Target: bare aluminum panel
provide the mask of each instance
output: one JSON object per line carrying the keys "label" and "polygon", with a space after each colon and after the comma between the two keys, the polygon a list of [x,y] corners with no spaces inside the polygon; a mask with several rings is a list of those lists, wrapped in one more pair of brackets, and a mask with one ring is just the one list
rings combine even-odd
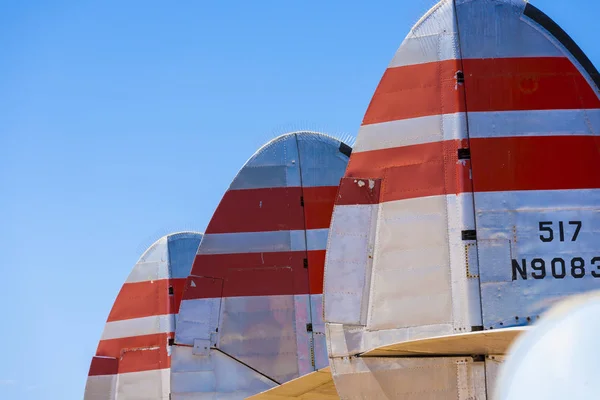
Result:
{"label": "bare aluminum panel", "polygon": [[[115,374],[110,375],[106,375],[88,376],[86,383],[84,394],[84,400],[115,400],[118,376]],[[116,358],[115,363],[116,365]]]}
{"label": "bare aluminum panel", "polygon": [[327,367],[329,364],[327,352],[327,347],[325,329],[325,324],[323,320],[323,295],[311,295],[310,298],[311,305],[312,325],[313,332],[312,333],[313,349],[314,369],[321,369]]}
{"label": "bare aluminum panel", "polygon": [[[280,383],[298,376],[299,370],[297,360],[297,336],[295,320],[295,306],[293,294],[284,296],[226,297],[222,299],[221,308],[221,318],[219,326],[219,349]],[[290,280],[294,278],[290,275]]]}
{"label": "bare aluminum panel", "polygon": [[486,357],[485,361],[486,379],[486,384],[488,396],[488,400],[495,400],[495,396],[494,396],[497,383],[501,368],[507,356],[501,355],[490,355]]}
{"label": "bare aluminum panel", "polygon": [[296,136],[298,143],[298,148],[301,160],[301,175],[303,187],[330,186],[338,186],[341,178],[344,174],[348,161],[348,156],[344,154],[340,151],[340,141],[325,135],[316,135],[313,133],[308,133],[298,132]]}
{"label": "bare aluminum panel", "polygon": [[230,186],[230,189],[251,189],[277,187],[288,187],[301,186],[299,169],[298,148],[295,134],[287,134],[274,139],[259,149],[245,164],[236,176]]}
{"label": "bare aluminum panel", "polygon": [[369,399],[380,400],[398,399],[425,400],[438,400],[457,399],[461,400],[486,399],[484,362],[475,362],[471,357],[433,357],[431,358],[337,358],[332,360],[331,370],[333,374],[335,385],[341,398],[349,400]]}
{"label": "bare aluminum panel", "polygon": [[224,399],[239,400],[256,393],[275,387],[277,384],[230,357],[214,349],[210,351],[208,356],[199,357],[194,355],[192,348],[183,346],[174,346],[171,368],[171,399],[176,400],[203,399],[201,400]]}
{"label": "bare aluminum panel", "polygon": [[185,279],[190,273],[193,261],[202,237],[203,235],[185,232],[168,235],[169,275],[171,279]]}
{"label": "bare aluminum panel", "polygon": [[351,324],[355,325],[366,324],[370,285],[373,253],[378,205],[354,205],[334,208],[329,236],[329,243],[326,255],[324,278],[324,317],[326,322]]}

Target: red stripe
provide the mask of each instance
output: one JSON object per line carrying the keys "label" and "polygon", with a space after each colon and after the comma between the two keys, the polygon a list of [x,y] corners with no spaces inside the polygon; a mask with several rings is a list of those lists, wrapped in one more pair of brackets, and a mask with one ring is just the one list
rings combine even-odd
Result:
{"label": "red stripe", "polygon": [[[346,173],[348,177],[377,179],[382,177],[379,200],[381,202],[471,191],[469,175],[469,163],[464,161],[459,162],[457,154],[459,148],[467,146],[466,141],[455,140],[430,143],[363,152],[353,153]],[[356,200],[357,194],[351,192],[348,199],[340,198],[341,204],[363,204],[367,201]],[[376,202],[376,197],[367,200]]]}
{"label": "red stripe", "polygon": [[118,373],[118,358],[93,357],[88,375],[88,376],[107,375],[113,375]]}
{"label": "red stripe", "polygon": [[[236,190],[227,191],[214,214],[206,230],[206,234],[223,233],[256,232],[305,229],[304,213],[306,210],[306,223],[311,227],[307,229],[315,229],[328,228],[335,195],[336,187],[285,187],[283,188],[271,188]],[[301,198],[304,194],[305,208],[301,205]]]}
{"label": "red stripe", "polygon": [[324,269],[326,252],[324,249],[319,251],[310,251],[308,254],[308,258],[310,289],[310,294],[313,295],[322,294],[323,292]]}
{"label": "red stripe", "polygon": [[338,188],[337,186],[330,186],[328,187],[304,187],[303,189],[305,217],[306,223],[306,229],[320,229],[329,228],[331,218]]}
{"label": "red stripe", "polygon": [[[492,111],[600,108],[600,101],[593,89],[568,58],[542,57],[525,58],[464,59],[461,67],[459,60],[452,60],[390,68],[386,70],[376,90],[363,120],[363,125],[441,114],[447,114],[465,111],[463,88],[467,90],[468,111]],[[464,69],[465,85],[457,85],[455,77],[460,68]]]}
{"label": "red stripe", "polygon": [[[375,179],[343,178],[341,181],[336,204],[339,205],[360,205],[377,204],[380,200],[381,179]],[[359,154],[358,159],[360,160],[361,156]]]}
{"label": "red stripe", "polygon": [[523,110],[583,109],[600,108],[600,100],[585,78],[568,58],[546,57],[529,58],[464,59],[463,63],[465,74],[465,82],[467,93],[468,111],[500,111]]}
{"label": "red stripe", "polygon": [[464,111],[463,96],[463,86],[459,86],[457,91],[455,75],[457,71],[461,69],[458,59],[438,62],[390,68],[386,70],[372,98],[363,120],[364,125],[445,113],[453,113]]}
{"label": "red stripe", "polygon": [[[161,279],[161,280],[137,282],[133,283],[125,283],[122,287],[119,293],[107,320],[109,322],[137,318],[159,315],[174,314],[178,312],[185,283],[185,279]],[[174,295],[169,297],[169,286],[173,287]]]}
{"label": "red stripe", "polygon": [[[285,295],[318,294],[322,293],[323,258],[324,250],[306,252],[302,251],[294,252],[252,253],[239,254],[197,255],[194,263],[192,276],[188,279],[188,286],[184,293],[184,300],[221,297],[258,296]],[[309,269],[304,267],[304,257],[308,257]],[[192,280],[197,287],[190,287]],[[222,290],[219,284],[222,280]],[[199,280],[198,277],[206,277]]]}
{"label": "red stripe", "polygon": [[[111,357],[117,359],[118,363],[118,373],[125,373],[170,368],[170,359],[167,352],[168,339],[173,337],[173,333],[156,334],[121,338],[100,341],[97,351],[96,356]],[[92,362],[89,375],[105,375],[114,374],[114,365],[95,357]]]}
{"label": "red stripe", "polygon": [[457,148],[468,146],[466,141],[447,141],[356,153],[352,155],[347,173],[351,177],[383,178],[379,201],[382,202],[430,196],[469,192],[473,191],[480,192],[528,190],[556,190],[600,188],[600,174],[596,174],[596,166],[600,165],[600,138],[593,136],[533,136],[521,137],[480,138],[470,140],[471,157],[473,165],[473,182],[469,176],[470,162],[457,160]]}
{"label": "red stripe", "polygon": [[471,150],[473,165],[473,181],[475,191],[480,192],[511,190],[547,190],[590,189],[600,188],[600,175],[597,170],[600,163],[600,138],[596,136],[543,136],[541,137],[520,137],[471,139]]}

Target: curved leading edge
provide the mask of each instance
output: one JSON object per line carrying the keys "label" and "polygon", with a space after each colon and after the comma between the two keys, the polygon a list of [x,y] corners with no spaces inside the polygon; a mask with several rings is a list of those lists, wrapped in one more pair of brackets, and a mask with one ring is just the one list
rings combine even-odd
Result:
{"label": "curved leading edge", "polygon": [[168,235],[158,240],[144,253],[134,267],[119,293],[110,313],[95,355],[92,360],[84,396],[84,400],[168,399],[170,391],[169,372],[172,341],[175,329],[175,316],[178,311],[186,278],[189,274],[192,263],[202,236],[198,233],[185,232]]}
{"label": "curved leading edge", "polygon": [[[492,361],[469,357],[417,359],[341,358],[398,342],[486,329],[528,324],[559,298],[598,287],[600,256],[595,249],[594,227],[599,223],[600,175],[595,172],[600,161],[597,134],[600,128],[600,107],[596,70],[568,36],[542,12],[520,0],[458,0],[438,2],[415,26],[399,48],[379,84],[366,113],[334,209],[325,270],[324,307],[333,376],[343,398],[383,398],[410,395],[485,398],[485,370],[489,381],[494,380]],[[421,376],[424,367],[429,371],[426,379]],[[440,379],[448,374],[458,380]]]}
{"label": "curved leading edge", "polygon": [[318,133],[298,132],[279,136],[255,153],[239,172],[221,201],[210,222],[201,243],[186,285],[176,332],[172,371],[172,399],[213,398],[241,399],[328,365],[322,316],[322,285],[325,251],[332,210],[339,183],[347,165],[350,147],[332,138]]}

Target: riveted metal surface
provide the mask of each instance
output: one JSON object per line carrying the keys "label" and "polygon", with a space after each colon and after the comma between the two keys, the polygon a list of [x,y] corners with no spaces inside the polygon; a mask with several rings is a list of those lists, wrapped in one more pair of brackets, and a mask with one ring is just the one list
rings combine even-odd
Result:
{"label": "riveted metal surface", "polygon": [[[322,318],[315,319],[321,309],[324,259],[330,220],[338,184],[347,164],[348,153],[338,140],[317,133],[297,132],[279,137],[259,149],[239,172],[214,213],[198,250],[184,295],[176,335],[176,346],[190,345],[197,339],[204,339],[210,334],[214,349],[258,374],[278,382],[284,382],[315,370],[316,363],[326,363]],[[214,374],[205,376],[206,385],[194,388],[197,398],[219,391],[209,388],[208,381],[229,380],[228,372],[213,366]],[[221,291],[209,285],[205,290],[191,287],[190,280],[201,277],[222,281]],[[242,378],[232,392],[246,393],[257,388]],[[178,393],[190,392],[182,387],[173,389]],[[218,319],[213,317],[218,308]],[[212,352],[207,358],[211,363]],[[194,376],[191,369],[187,376]]]}
{"label": "riveted metal surface", "polygon": [[360,399],[399,399],[408,398],[417,400],[476,399],[486,399],[485,386],[485,369],[483,362],[476,362],[469,357],[393,358],[372,358],[336,358],[332,360],[331,368],[335,384],[340,398],[349,400]]}
{"label": "riveted metal surface", "polygon": [[[597,227],[600,223],[600,191],[548,191],[514,192],[508,195],[482,193],[477,196],[480,241],[480,259],[484,266],[481,271],[484,325],[485,329],[528,324],[537,320],[540,314],[555,302],[568,295],[598,289],[599,281],[593,274],[600,276],[596,268],[600,262],[592,262],[598,255],[596,243]],[[550,234],[546,228],[553,229],[556,243],[542,241],[541,237],[548,238]],[[569,220],[582,223],[577,239],[572,240],[579,224],[569,224]],[[564,242],[560,241],[560,226],[562,222]],[[541,226],[546,230],[540,231],[540,222],[552,222]]]}
{"label": "riveted metal surface", "polygon": [[311,304],[312,324],[313,332],[312,336],[313,344],[314,369],[318,370],[327,367],[329,363],[328,359],[325,329],[325,324],[323,320],[323,295],[311,295],[310,298]]}
{"label": "riveted metal surface", "polygon": [[194,355],[191,347],[175,346],[173,352],[171,371],[171,400],[203,399],[225,399],[238,400],[259,392],[275,387],[276,383],[230,357],[214,349],[210,350],[209,355],[205,357],[198,357]]}
{"label": "riveted metal surface", "polygon": [[[297,356],[297,345],[294,296],[268,296],[236,297],[222,298],[219,349],[277,381],[281,383],[299,375]],[[308,345],[308,338],[304,339]]]}
{"label": "riveted metal surface", "polygon": [[[457,2],[457,15],[461,36],[461,48],[465,58],[492,58],[497,59],[484,70],[473,60],[465,60],[464,66],[471,147],[481,282],[483,325],[485,329],[529,324],[551,305],[565,296],[598,288],[599,283],[593,274],[600,259],[595,249],[600,203],[596,188],[600,188],[593,172],[600,160],[594,136],[598,133],[597,117],[600,110],[598,89],[575,55],[537,20],[525,11],[526,3],[519,1],[486,1],[464,2]],[[481,108],[485,104],[496,107],[486,112],[470,112]],[[471,23],[493,17],[495,23]]]}
{"label": "riveted metal surface", "polygon": [[182,232],[161,237],[142,255],[132,270],[113,305],[96,352],[91,364],[85,391],[84,399],[168,399],[170,390],[169,375],[171,349],[170,342],[175,330],[175,316],[178,312],[186,276],[190,273],[191,264],[202,236],[200,233]]}
{"label": "riveted metal surface", "polygon": [[485,361],[486,385],[488,392],[488,399],[492,400],[496,400],[494,394],[501,368],[505,361],[506,356],[502,355],[489,355],[491,356],[486,356]]}
{"label": "riveted metal surface", "polygon": [[[340,190],[347,179],[381,181],[376,200],[363,195],[346,202],[338,196],[330,229],[325,278],[325,312],[329,356],[337,388],[343,398],[375,398],[380,378],[370,388],[353,369],[337,368],[362,358],[343,358],[395,342],[527,323],[559,297],[596,287],[594,272],[600,277],[600,256],[592,252],[598,204],[595,190],[600,188],[600,175],[591,173],[600,162],[596,138],[600,103],[586,57],[566,50],[575,48],[542,16],[522,0],[449,0],[438,3],[411,30],[384,74],[367,109]],[[461,378],[459,386],[472,388],[454,396],[486,397],[484,368],[470,380]],[[359,207],[376,209],[374,218],[365,223],[367,212],[353,224],[351,217]],[[388,374],[401,359],[382,359],[380,369]],[[564,257],[565,271],[552,281],[552,265],[560,266]],[[403,384],[407,392],[418,386],[419,376]],[[336,263],[339,253],[354,263]],[[373,379],[374,369],[364,369],[365,379]],[[540,240],[540,235],[550,236],[550,226],[555,240]],[[581,223],[578,240],[570,240]],[[369,287],[368,295],[360,292],[364,285]],[[564,196],[567,191],[574,193],[568,201]]]}

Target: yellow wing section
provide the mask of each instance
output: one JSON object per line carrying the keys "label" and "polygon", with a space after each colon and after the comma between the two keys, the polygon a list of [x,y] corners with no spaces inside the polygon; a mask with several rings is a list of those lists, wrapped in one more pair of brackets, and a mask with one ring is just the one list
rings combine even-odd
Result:
{"label": "yellow wing section", "polygon": [[330,370],[330,366],[311,373],[285,383],[277,387],[250,397],[245,400],[290,400],[294,399],[305,400],[340,400],[335,388],[332,376]]}
{"label": "yellow wing section", "polygon": [[394,344],[381,347],[363,353],[360,357],[405,356],[425,355],[448,356],[473,355],[497,355],[506,354],[510,346],[517,337],[522,333],[528,330],[528,327],[512,327],[494,330],[479,331],[422,339],[401,342]]}
{"label": "yellow wing section", "polygon": [[[471,332],[402,342],[377,348],[361,354],[360,357],[372,357],[432,356],[489,355],[501,355],[507,353],[514,340],[529,329],[529,327],[513,327],[501,329]],[[329,366],[288,382],[269,390],[247,398],[245,400],[339,400]]]}

